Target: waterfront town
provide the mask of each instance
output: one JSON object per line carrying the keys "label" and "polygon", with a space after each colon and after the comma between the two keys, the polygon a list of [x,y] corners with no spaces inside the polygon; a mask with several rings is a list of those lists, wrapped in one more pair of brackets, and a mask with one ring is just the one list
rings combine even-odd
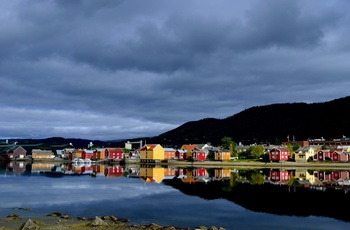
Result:
{"label": "waterfront town", "polygon": [[[206,165],[200,165],[206,162],[235,162],[246,156],[246,152],[252,151],[252,146],[236,146],[234,155],[232,151],[221,146],[212,146],[208,143],[204,144],[184,144],[178,149],[163,147],[159,144],[139,144],[138,148],[134,149],[128,140],[123,148],[93,148],[93,142],[85,149],[75,149],[71,144],[63,145],[40,146],[40,144],[29,144],[19,145],[15,143],[11,144],[5,142],[0,145],[3,166],[11,171],[22,173],[27,170],[26,165],[31,164],[31,173],[61,173],[67,175],[84,175],[114,177],[126,175],[130,177],[137,177],[147,182],[154,182],[158,183],[167,178],[180,178],[186,183],[207,182],[213,180],[222,180],[229,179],[236,170],[231,168],[215,167],[209,174]],[[291,143],[286,142],[279,146],[262,146],[263,152],[257,156],[256,161],[263,161],[279,163],[269,170],[263,179],[275,184],[286,184],[291,178],[297,179],[300,184],[311,186],[320,186],[327,182],[338,185],[350,185],[348,170],[333,170],[330,174],[320,170],[297,169],[292,172],[281,167],[280,163],[297,162],[316,162],[345,163],[349,162],[350,145],[345,145],[349,140],[335,140],[331,141],[319,140],[310,140]],[[175,162],[187,162],[190,168],[176,166]],[[299,146],[291,155],[290,149],[291,144]]]}
{"label": "waterfront town", "polygon": [[284,142],[280,145],[254,145],[245,146],[240,144],[232,146],[233,141],[230,145],[220,146],[213,146],[209,143],[201,144],[184,144],[179,148],[174,148],[164,147],[160,144],[146,144],[142,145],[142,141],[138,142],[137,148],[133,148],[132,142],[127,141],[124,147],[95,147],[92,142],[85,148],[75,148],[70,144],[57,145],[37,144],[26,144],[10,143],[7,141],[0,143],[1,160],[61,160],[85,162],[85,161],[102,162],[117,162],[127,160],[139,161],[141,163],[150,163],[174,161],[233,161],[246,158],[274,162],[282,162],[286,161],[305,162],[323,161],[332,162],[348,162],[350,159],[350,141],[347,137],[342,139],[329,140],[317,139],[313,140]]}

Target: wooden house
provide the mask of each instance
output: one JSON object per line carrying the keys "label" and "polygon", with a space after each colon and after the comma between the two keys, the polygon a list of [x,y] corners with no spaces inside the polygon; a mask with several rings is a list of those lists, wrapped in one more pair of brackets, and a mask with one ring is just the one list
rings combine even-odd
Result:
{"label": "wooden house", "polygon": [[164,148],[159,144],[146,144],[139,150],[140,154],[140,161],[143,162],[151,162],[164,160]]}
{"label": "wooden house", "polygon": [[124,159],[124,153],[122,148],[106,148],[105,153],[105,159],[119,160]]}
{"label": "wooden house", "polygon": [[176,150],[175,155],[175,159],[182,160],[184,160],[186,157],[186,151],[182,150]]}
{"label": "wooden house", "polygon": [[6,160],[9,160],[22,159],[26,158],[26,154],[28,152],[21,146],[13,145],[15,146],[10,146],[6,148],[2,151],[2,158]]}
{"label": "wooden house", "polygon": [[273,147],[269,152],[269,160],[272,161],[276,161],[278,162],[283,161],[287,161],[289,157],[289,155],[290,151],[283,147]]}
{"label": "wooden house", "polygon": [[341,149],[336,149],[338,150],[331,150],[330,153],[330,157],[332,161],[339,162],[345,162],[349,161],[349,155]]}
{"label": "wooden house", "polygon": [[197,150],[193,150],[192,153],[192,159],[195,161],[205,161],[206,159],[206,155],[207,155],[205,151]]}
{"label": "wooden house", "polygon": [[35,159],[53,159],[55,157],[54,152],[51,151],[53,150],[45,150],[37,149],[33,149],[32,152],[32,158]]}
{"label": "wooden house", "polygon": [[90,160],[92,159],[94,154],[94,150],[90,150],[84,149],[82,152],[81,158],[84,159],[90,159]]}
{"label": "wooden house", "polygon": [[183,144],[180,149],[186,151],[199,150],[198,146],[195,144]]}
{"label": "wooden house", "polygon": [[167,160],[176,159],[176,150],[173,148],[164,148],[164,159]]}
{"label": "wooden house", "polygon": [[231,154],[230,156],[230,151],[226,149],[220,150],[220,149],[216,151],[214,156],[214,160],[223,161],[225,161],[230,160]]}
{"label": "wooden house", "polygon": [[85,150],[82,149],[74,149],[74,151],[72,153],[72,159],[74,159],[78,158],[82,159],[83,155],[83,151]]}
{"label": "wooden house", "polygon": [[331,160],[330,150],[319,150],[314,156],[314,161],[320,161]]}
{"label": "wooden house", "polygon": [[307,162],[309,159],[314,157],[315,153],[315,148],[311,146],[307,146],[309,147],[302,147],[298,148],[295,152],[295,162]]}
{"label": "wooden house", "polygon": [[106,148],[98,148],[93,151],[93,155],[92,160],[104,160],[106,157]]}

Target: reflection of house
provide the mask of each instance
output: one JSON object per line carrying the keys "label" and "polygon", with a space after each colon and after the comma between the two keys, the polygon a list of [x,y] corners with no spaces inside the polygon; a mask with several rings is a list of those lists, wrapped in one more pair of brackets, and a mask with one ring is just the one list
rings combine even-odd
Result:
{"label": "reflection of house", "polygon": [[216,168],[214,172],[216,180],[217,179],[219,179],[230,178],[231,172],[231,170],[227,168]]}
{"label": "reflection of house", "polygon": [[27,163],[23,161],[15,162],[17,161],[11,161],[7,164],[6,168],[9,172],[10,171],[21,174],[22,173],[26,171],[26,165]]}
{"label": "reflection of house", "polygon": [[174,178],[177,174],[177,169],[169,167],[170,168],[164,168],[164,174],[165,178]]}
{"label": "reflection of house", "polygon": [[36,162],[31,165],[31,172],[48,172],[52,171],[53,167],[54,169],[55,164],[49,163],[42,163]]}
{"label": "reflection of house", "polygon": [[101,175],[105,175],[105,172],[106,166],[102,164],[95,164],[97,165],[92,165],[93,171],[94,174],[96,175],[100,174]]}
{"label": "reflection of house", "polygon": [[144,162],[151,161],[155,161],[164,160],[164,149],[161,145],[157,144],[145,144],[140,150],[140,160]]}
{"label": "reflection of house", "polygon": [[164,168],[160,167],[155,167],[153,168],[140,168],[139,177],[146,182],[154,182],[159,183],[163,180],[165,175],[164,174]]}
{"label": "reflection of house", "polygon": [[323,182],[334,182],[340,179],[348,179],[349,177],[349,171],[314,171],[314,176],[318,179]]}
{"label": "reflection of house", "polygon": [[277,148],[273,147],[269,152],[269,160],[272,161],[287,161],[289,157],[289,150],[283,147],[279,147]]}
{"label": "reflection of house", "polygon": [[22,159],[26,157],[26,155],[27,151],[21,146],[19,146],[13,145],[15,146],[11,146],[2,151],[2,158],[5,159]]}
{"label": "reflection of house", "polygon": [[104,170],[104,175],[107,177],[119,177],[123,175],[123,171],[124,171],[122,166],[118,165],[114,165],[116,166],[106,167]]}
{"label": "reflection of house", "polygon": [[298,162],[307,162],[310,157],[314,157],[315,153],[315,148],[311,146],[307,147],[302,147],[298,148],[295,152],[295,161]]}
{"label": "reflection of house", "polygon": [[[300,182],[302,182],[299,184],[303,184],[304,187],[308,185],[309,184],[316,184],[315,176],[310,172],[307,169],[303,168],[298,168],[295,170],[295,174],[294,178]],[[307,183],[308,182],[310,183]]]}
{"label": "reflection of house", "polygon": [[219,150],[215,152],[215,154],[214,159],[216,160],[223,161],[230,160],[230,151],[226,149],[222,149],[224,150]]}
{"label": "reflection of house", "polygon": [[270,179],[273,183],[278,184],[285,184],[290,178],[289,172],[286,170],[273,169],[271,170],[270,171]]}
{"label": "reflection of house", "polygon": [[192,174],[192,176],[197,177],[206,177],[208,176],[208,172],[207,172],[206,168],[202,167],[198,168],[193,169]]}
{"label": "reflection of house", "polygon": [[32,158],[35,159],[50,159],[54,158],[54,153],[50,150],[33,149],[32,152]]}

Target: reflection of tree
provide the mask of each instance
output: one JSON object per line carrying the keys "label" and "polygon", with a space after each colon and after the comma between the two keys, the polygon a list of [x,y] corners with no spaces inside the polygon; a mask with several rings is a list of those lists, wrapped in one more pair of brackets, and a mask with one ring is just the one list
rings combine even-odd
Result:
{"label": "reflection of tree", "polygon": [[291,186],[295,185],[295,179],[293,175],[294,174],[290,174],[290,178],[286,183],[286,185],[290,187]]}
{"label": "reflection of tree", "polygon": [[237,185],[240,181],[239,180],[239,176],[238,172],[232,172],[230,176],[230,186],[233,187]]}
{"label": "reflection of tree", "polygon": [[254,172],[250,177],[250,180],[249,180],[251,184],[255,184],[259,185],[263,184],[264,180],[264,179],[263,175],[258,172]]}
{"label": "reflection of tree", "polygon": [[238,172],[232,172],[230,175],[230,179],[228,181],[224,181],[223,189],[221,190],[226,191],[228,192],[232,190],[232,188],[239,184],[241,182],[239,176]]}

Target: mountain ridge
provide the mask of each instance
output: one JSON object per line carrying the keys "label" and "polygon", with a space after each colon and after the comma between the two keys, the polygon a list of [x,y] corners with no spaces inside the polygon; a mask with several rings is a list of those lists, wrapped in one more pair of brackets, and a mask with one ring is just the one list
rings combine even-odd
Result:
{"label": "mountain ridge", "polygon": [[190,121],[174,129],[149,139],[152,143],[164,143],[168,145],[184,143],[203,143],[210,142],[215,145],[220,144],[221,138],[225,136],[232,137],[236,143],[250,144],[257,143],[257,144],[264,143],[268,144],[280,141],[287,141],[289,136],[289,140],[293,140],[293,135],[296,140],[303,140],[323,137],[327,139],[338,138],[342,137],[350,132],[350,123],[348,120],[350,100],[350,96],[348,96],[325,102],[309,103],[302,102],[290,103],[279,103],[261,106],[253,106],[238,113],[223,119],[207,118],[196,121]]}
{"label": "mountain ridge", "polygon": [[278,103],[266,105],[250,107],[238,113],[223,119],[213,118],[205,118],[195,121],[190,121],[185,123],[174,129],[153,137],[141,137],[129,139],[123,139],[112,141],[104,141],[73,138],[68,138],[54,137],[42,139],[17,139],[13,141],[22,142],[41,142],[53,144],[65,144],[73,142],[73,146],[86,147],[88,143],[92,141],[97,146],[102,146],[106,147],[111,146],[124,147],[125,140],[134,141],[142,140],[146,143],[157,143],[161,144],[165,147],[179,147],[185,143],[206,143],[210,142],[214,145],[220,145],[222,138],[226,136],[231,137],[236,143],[249,144],[275,144],[278,142],[286,141],[295,139],[297,141],[324,137],[326,139],[340,138],[350,134],[350,123],[348,117],[350,113],[350,96],[344,97],[325,102],[309,103],[302,102],[288,103]]}

